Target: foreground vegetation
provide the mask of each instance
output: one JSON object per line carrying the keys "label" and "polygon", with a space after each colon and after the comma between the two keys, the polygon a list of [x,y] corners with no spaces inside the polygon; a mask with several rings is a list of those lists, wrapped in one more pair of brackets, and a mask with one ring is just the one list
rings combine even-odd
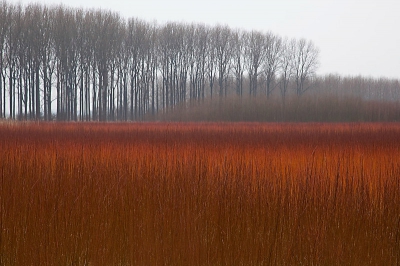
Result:
{"label": "foreground vegetation", "polygon": [[7,123],[0,125],[0,265],[345,265],[398,265],[400,260],[400,124],[265,124],[253,123],[231,124],[24,124]]}

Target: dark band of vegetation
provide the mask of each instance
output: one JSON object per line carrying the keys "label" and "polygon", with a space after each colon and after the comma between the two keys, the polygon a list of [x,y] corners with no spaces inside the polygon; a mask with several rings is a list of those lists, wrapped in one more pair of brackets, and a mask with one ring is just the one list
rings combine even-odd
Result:
{"label": "dark band of vegetation", "polygon": [[[211,27],[200,24],[169,23],[160,25],[133,18],[127,20],[111,11],[74,9],[63,6],[47,6],[36,4],[24,6],[12,4],[2,1],[0,11],[0,117],[5,118],[29,120],[53,120],[55,115],[57,120],[105,121],[143,120],[146,114],[165,113],[176,105],[234,93],[238,95],[265,95],[269,98],[275,90],[284,99],[287,94],[301,95],[311,87],[325,88],[327,78],[316,78],[319,51],[312,41],[301,39],[286,39],[270,32],[246,31],[232,29],[226,26]],[[382,93],[376,91],[368,93],[391,98],[387,91],[399,91],[399,81],[372,81],[380,83],[373,88],[391,88]],[[348,83],[335,76],[346,92]],[[358,82],[364,82],[363,78],[358,78]]]}

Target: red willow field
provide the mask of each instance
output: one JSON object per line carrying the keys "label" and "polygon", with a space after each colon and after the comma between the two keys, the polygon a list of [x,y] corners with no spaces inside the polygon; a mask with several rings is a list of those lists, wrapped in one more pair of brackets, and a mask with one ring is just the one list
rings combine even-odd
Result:
{"label": "red willow field", "polygon": [[0,174],[1,178],[0,199],[0,265],[400,265],[400,124],[261,124],[257,123],[217,124],[156,124],[80,124],[13,123],[0,125]]}

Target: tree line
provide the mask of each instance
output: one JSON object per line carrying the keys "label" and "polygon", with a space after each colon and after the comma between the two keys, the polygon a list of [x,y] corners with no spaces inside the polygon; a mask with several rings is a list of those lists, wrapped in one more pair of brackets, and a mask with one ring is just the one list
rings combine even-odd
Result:
{"label": "tree line", "polygon": [[270,32],[246,31],[219,25],[211,27],[201,24],[167,23],[162,25],[146,22],[135,18],[125,19],[112,11],[75,9],[62,6],[49,6],[34,4],[23,6],[2,1],[0,11],[0,117],[25,120],[114,121],[141,120],[147,114],[166,112],[177,105],[210,97],[224,97],[230,93],[255,96],[261,93],[270,96],[277,87],[284,97],[292,86],[298,96],[309,89],[317,68],[319,51],[311,40],[283,38]]}
{"label": "tree line", "polygon": [[391,79],[382,77],[380,78],[365,77],[359,76],[353,76],[343,77],[337,74],[331,74],[317,77],[313,80],[313,85],[316,89],[316,93],[324,93],[332,96],[336,96],[340,98],[347,97],[359,98],[363,100],[371,101],[389,101],[391,102],[400,100],[400,81],[397,79]]}

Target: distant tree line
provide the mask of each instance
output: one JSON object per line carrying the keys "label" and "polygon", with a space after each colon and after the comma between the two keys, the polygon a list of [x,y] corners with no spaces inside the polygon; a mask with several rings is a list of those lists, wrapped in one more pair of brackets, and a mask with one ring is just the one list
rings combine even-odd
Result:
{"label": "distant tree line", "polygon": [[336,74],[324,75],[326,76],[316,77],[313,81],[313,86],[318,89],[317,93],[325,93],[333,96],[342,97],[353,97],[360,98],[364,100],[393,101],[400,101],[400,82],[398,79],[380,78],[364,77],[360,76],[350,77],[342,77]]}
{"label": "distant tree line", "polygon": [[167,111],[180,103],[199,100],[209,97],[222,97],[234,90],[238,95],[249,94],[255,96],[261,92],[270,95],[275,88],[279,87],[284,96],[292,82],[295,86],[296,94],[301,95],[306,91],[318,65],[318,50],[312,42],[304,39],[288,40],[269,32],[234,30],[226,26],[209,27],[201,24],[168,23],[162,26],[133,18],[125,20],[116,13],[102,10],[91,10],[73,9],[63,6],[50,7],[37,4],[23,6],[0,2],[0,116],[15,119],[53,119],[53,111],[57,120],[141,120],[144,115]]}
{"label": "distant tree line", "polygon": [[312,41],[304,39],[286,39],[270,32],[236,30],[220,25],[212,27],[199,24],[167,23],[160,25],[133,18],[125,19],[110,11],[74,9],[63,6],[48,6],[32,4],[26,6],[10,4],[2,1],[0,11],[0,117],[24,120],[97,121],[124,121],[141,120],[148,114],[164,113],[179,105],[215,97],[225,97],[229,94],[256,96],[262,94],[270,97],[275,90],[284,98],[289,92],[301,96],[310,88],[320,86],[323,80],[316,77],[319,51]]}

